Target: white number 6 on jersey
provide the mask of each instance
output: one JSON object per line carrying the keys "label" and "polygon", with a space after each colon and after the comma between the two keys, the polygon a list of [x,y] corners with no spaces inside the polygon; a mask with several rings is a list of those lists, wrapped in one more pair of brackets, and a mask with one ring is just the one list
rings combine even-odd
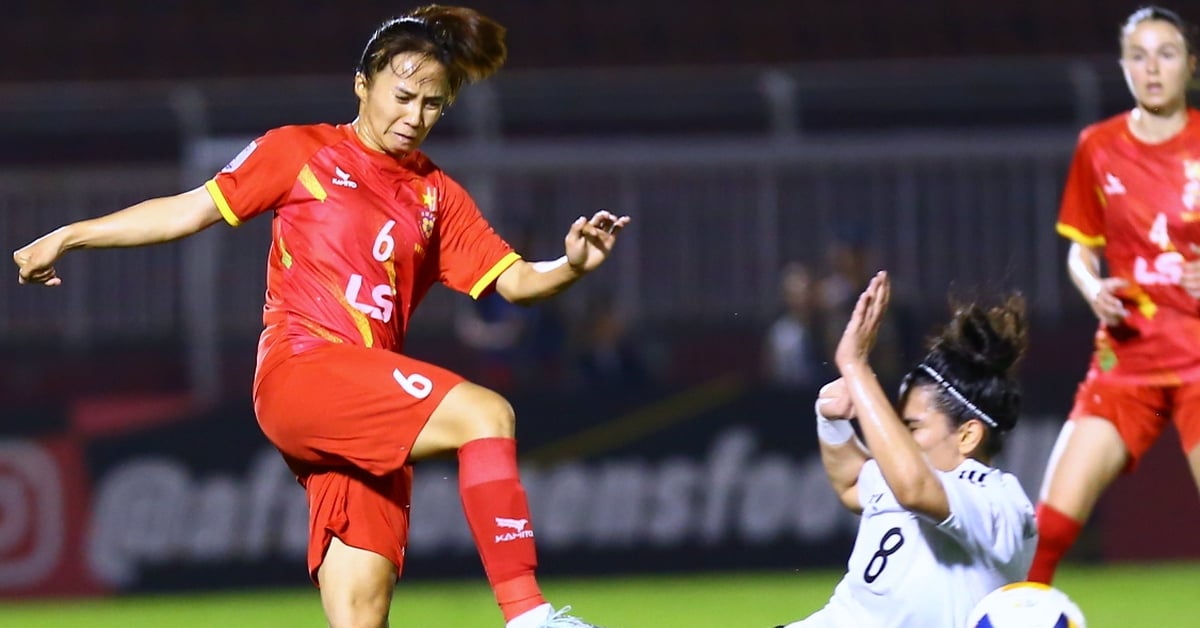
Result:
{"label": "white number 6 on jersey", "polygon": [[374,243],[372,252],[374,257],[377,261],[384,262],[388,260],[394,251],[395,245],[395,240],[390,234],[391,229],[395,226],[396,220],[388,220],[379,233]]}
{"label": "white number 6 on jersey", "polygon": [[393,377],[395,380],[405,392],[418,399],[425,399],[432,391],[433,385],[430,379],[418,373],[416,373],[406,376],[398,369],[393,370]]}

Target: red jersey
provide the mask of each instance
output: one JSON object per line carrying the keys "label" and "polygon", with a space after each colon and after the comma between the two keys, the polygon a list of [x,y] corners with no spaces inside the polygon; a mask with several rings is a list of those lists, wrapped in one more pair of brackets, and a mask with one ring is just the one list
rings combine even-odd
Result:
{"label": "red jersey", "polygon": [[1126,279],[1130,286],[1118,294],[1131,312],[1122,325],[1110,328],[1100,324],[1092,366],[1097,376],[1138,385],[1167,385],[1200,380],[1200,304],[1180,287],[1183,262],[1200,256],[1200,112],[1189,109],[1185,129],[1167,141],[1151,145],[1138,140],[1128,128],[1128,112],[1090,126],[1081,133],[1067,180],[1057,226],[1058,233],[1083,245],[1103,247],[1108,276]]}
{"label": "red jersey", "polygon": [[492,230],[466,191],[419,151],[400,160],[363,146],[350,125],[282,126],[255,140],[205,186],[225,219],[234,227],[264,211],[273,210],[272,241],[268,262],[264,329],[259,347],[258,368],[260,376],[275,362],[323,343],[344,343],[401,352],[410,315],[435,281],[477,298],[491,289],[497,277],[520,257]]}

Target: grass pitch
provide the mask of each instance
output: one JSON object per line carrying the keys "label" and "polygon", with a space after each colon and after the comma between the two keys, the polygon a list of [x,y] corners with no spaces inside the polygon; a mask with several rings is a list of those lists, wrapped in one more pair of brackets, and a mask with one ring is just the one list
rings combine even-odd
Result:
{"label": "grass pitch", "polygon": [[[554,604],[573,604],[573,613],[604,626],[614,628],[767,628],[801,618],[825,604],[841,572],[816,571],[543,580],[543,590]],[[325,626],[316,590],[305,588],[295,590],[143,596],[82,600],[43,600],[0,603],[0,627],[43,628],[320,628]],[[1082,607],[1090,628],[1145,628],[1186,625],[1200,614],[1200,563],[1065,567],[1056,583]],[[483,578],[470,581],[428,582],[402,582],[397,589],[390,624],[397,628],[499,628],[503,624]]]}

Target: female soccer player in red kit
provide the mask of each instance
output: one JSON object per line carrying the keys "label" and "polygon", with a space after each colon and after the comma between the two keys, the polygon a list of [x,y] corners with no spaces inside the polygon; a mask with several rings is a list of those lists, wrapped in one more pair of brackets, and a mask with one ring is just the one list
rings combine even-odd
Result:
{"label": "female soccer player in red kit", "polygon": [[[1178,430],[1194,477],[1200,484],[1200,300],[1200,113],[1186,105],[1186,89],[1198,62],[1188,26],[1174,13],[1154,6],[1135,11],[1120,29],[1121,66],[1137,107],[1082,131],[1065,188],[1057,230],[1072,241],[1068,258],[1069,274],[1100,322],[1090,367],[1051,455],[1038,508],[1039,545],[1028,579],[1050,584],[1059,561],[1073,543],[1099,497],[1121,471],[1131,471],[1171,420]],[[1109,276],[1102,275],[1101,259]]]}
{"label": "female soccer player in red kit", "polygon": [[417,149],[464,84],[484,79],[502,66],[506,56],[503,27],[472,9],[429,5],[382,24],[367,44],[353,82],[360,109],[352,124],[280,127],[255,140],[205,186],[175,196],[152,199],[103,217],[62,227],[14,253],[22,282],[58,285],[54,262],[73,248],[137,246],[183,238],[223,220],[234,226],[266,211],[274,214],[264,320],[253,392],[258,423],[304,485],[310,506],[309,568],[331,627],[386,626],[394,584],[402,568],[407,537],[413,461],[457,450],[461,498],[466,518],[508,628],[591,626],[545,603],[535,578],[535,531],[518,473],[512,408],[501,396],[440,368],[401,354],[410,315],[435,281],[477,298],[493,289],[510,302],[527,303],[552,296],[604,262],[629,219],[602,211],[572,223],[565,238],[565,255],[554,262],[526,263],[492,230],[466,191]]}

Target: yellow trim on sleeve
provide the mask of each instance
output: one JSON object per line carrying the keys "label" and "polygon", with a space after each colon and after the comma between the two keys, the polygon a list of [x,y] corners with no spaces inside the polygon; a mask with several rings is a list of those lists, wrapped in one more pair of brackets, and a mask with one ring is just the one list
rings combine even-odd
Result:
{"label": "yellow trim on sleeve", "polygon": [[1057,233],[1066,238],[1083,245],[1091,247],[1098,247],[1103,246],[1107,243],[1104,235],[1091,236],[1087,235],[1072,226],[1060,222],[1055,225]]}
{"label": "yellow trim on sleeve", "polygon": [[242,224],[240,219],[234,213],[214,179],[210,179],[204,185],[217,207],[221,215],[227,223],[234,227],[238,227]]}
{"label": "yellow trim on sleeve", "polygon": [[479,279],[472,287],[469,292],[469,296],[473,299],[478,299],[485,289],[489,286],[506,270],[514,263],[521,258],[519,254],[515,252],[509,252]]}

